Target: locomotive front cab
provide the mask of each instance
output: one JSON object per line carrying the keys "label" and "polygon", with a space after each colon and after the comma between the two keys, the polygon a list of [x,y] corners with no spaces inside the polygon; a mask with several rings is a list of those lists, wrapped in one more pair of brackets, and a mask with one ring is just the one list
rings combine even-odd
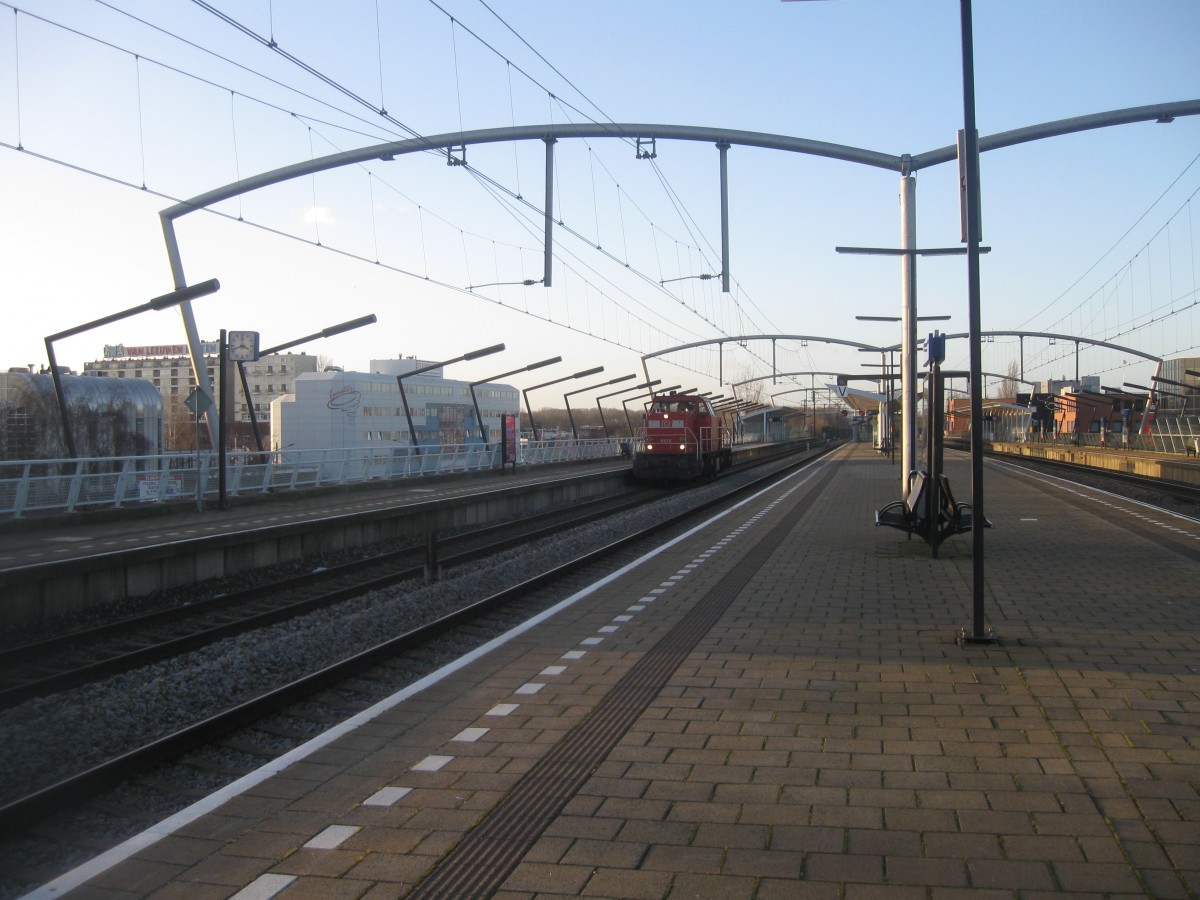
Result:
{"label": "locomotive front cab", "polygon": [[646,411],[643,450],[635,455],[633,470],[635,477],[658,482],[680,482],[715,474],[730,465],[732,458],[723,423],[707,398],[691,395],[661,395],[654,398]]}
{"label": "locomotive front cab", "polygon": [[645,452],[663,454],[700,454],[712,440],[713,425],[718,421],[707,398],[665,396],[655,398],[646,415]]}

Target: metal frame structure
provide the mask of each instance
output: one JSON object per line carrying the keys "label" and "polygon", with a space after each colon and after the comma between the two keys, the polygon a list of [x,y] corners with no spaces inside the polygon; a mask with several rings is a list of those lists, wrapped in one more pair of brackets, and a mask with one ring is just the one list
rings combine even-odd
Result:
{"label": "metal frame structure", "polygon": [[[159,212],[169,261],[176,290],[188,286],[173,223],[183,216],[260,188],[327,170],[374,160],[391,161],[400,156],[417,152],[462,151],[471,144],[542,140],[546,149],[544,213],[544,287],[552,286],[554,144],[561,139],[613,138],[637,142],[637,158],[653,158],[657,153],[641,151],[644,144],[655,147],[657,139],[713,143],[718,148],[722,243],[722,290],[729,292],[728,184],[727,151],[735,146],[756,147],[834,159],[897,172],[901,175],[901,194],[908,210],[903,217],[902,248],[915,248],[915,171],[959,159],[959,146],[953,145],[917,154],[891,154],[805,138],[729,129],[678,125],[615,123],[562,123],[471,130],[376,144],[282,167],[205,192]],[[1035,125],[979,138],[971,125],[966,141],[977,168],[978,153],[1031,141],[1100,128],[1143,121],[1167,123],[1177,117],[1200,114],[1200,99],[1113,110]],[[190,302],[180,304],[198,388],[211,402],[213,391],[199,347],[200,342]],[[915,283],[911,252],[904,256],[904,283]],[[915,309],[915,291],[906,298],[905,313]],[[964,23],[969,23],[969,2],[965,1]],[[905,360],[901,370],[911,370],[913,362]]]}

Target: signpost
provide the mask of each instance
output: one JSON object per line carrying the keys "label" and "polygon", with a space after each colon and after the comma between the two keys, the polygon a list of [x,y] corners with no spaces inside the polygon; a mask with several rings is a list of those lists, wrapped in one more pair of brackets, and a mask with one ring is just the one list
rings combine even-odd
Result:
{"label": "signpost", "polygon": [[213,404],[212,398],[204,392],[194,389],[184,401],[187,408],[193,412],[195,420],[196,488],[196,505],[198,513],[204,511],[204,493],[202,481],[200,446],[200,422]]}

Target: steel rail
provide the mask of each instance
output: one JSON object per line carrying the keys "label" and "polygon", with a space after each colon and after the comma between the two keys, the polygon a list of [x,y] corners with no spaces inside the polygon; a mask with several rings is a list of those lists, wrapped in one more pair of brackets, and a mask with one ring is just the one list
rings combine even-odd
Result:
{"label": "steel rail", "polygon": [[435,620],[263,694],[60,781],[0,806],[0,832],[7,833],[28,828],[30,820],[42,818],[117,784],[152,767],[214,740],[367,669],[389,661],[392,657],[422,645],[448,631],[519,600],[589,565],[674,527],[707,510],[755,490],[783,472],[806,466],[842,445],[838,443],[823,444],[797,460],[657,524],[639,530]]}

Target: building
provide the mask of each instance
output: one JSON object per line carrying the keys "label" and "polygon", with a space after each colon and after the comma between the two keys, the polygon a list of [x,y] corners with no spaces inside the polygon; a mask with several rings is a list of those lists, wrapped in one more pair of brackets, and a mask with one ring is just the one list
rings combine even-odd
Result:
{"label": "building", "polygon": [[[162,397],[168,420],[190,418],[182,404],[196,387],[186,345],[155,345],[141,346],[105,345],[103,360],[85,363],[83,374],[88,376],[147,380],[157,388]],[[249,401],[242,389],[236,363],[227,362],[231,392],[227,423],[243,425],[233,430],[235,443],[249,447],[252,441],[249,429],[251,403],[263,442],[270,432],[271,401],[290,393],[296,375],[316,372],[318,359],[303,352],[267,355],[257,361],[242,364],[245,371]],[[209,377],[219,393],[219,342],[206,342],[202,346]]]}
{"label": "building", "polygon": [[[120,381],[105,381],[63,373],[62,384],[77,455],[82,458],[153,455],[163,452],[163,403],[159,392],[147,381],[131,378]],[[52,375],[19,369],[0,374],[0,458],[13,460],[60,459],[69,456]]]}
{"label": "building", "polygon": [[370,373],[331,371],[301,374],[292,381],[292,393],[272,402],[270,449],[341,449],[388,446],[407,451],[414,436],[420,446],[481,444],[497,442],[502,438],[502,416],[513,416],[519,430],[519,390],[509,385],[484,383],[474,388],[483,428],[477,419],[468,382],[443,379],[441,367],[405,379],[403,399],[396,377],[432,363],[408,358],[389,360],[371,360]]}

